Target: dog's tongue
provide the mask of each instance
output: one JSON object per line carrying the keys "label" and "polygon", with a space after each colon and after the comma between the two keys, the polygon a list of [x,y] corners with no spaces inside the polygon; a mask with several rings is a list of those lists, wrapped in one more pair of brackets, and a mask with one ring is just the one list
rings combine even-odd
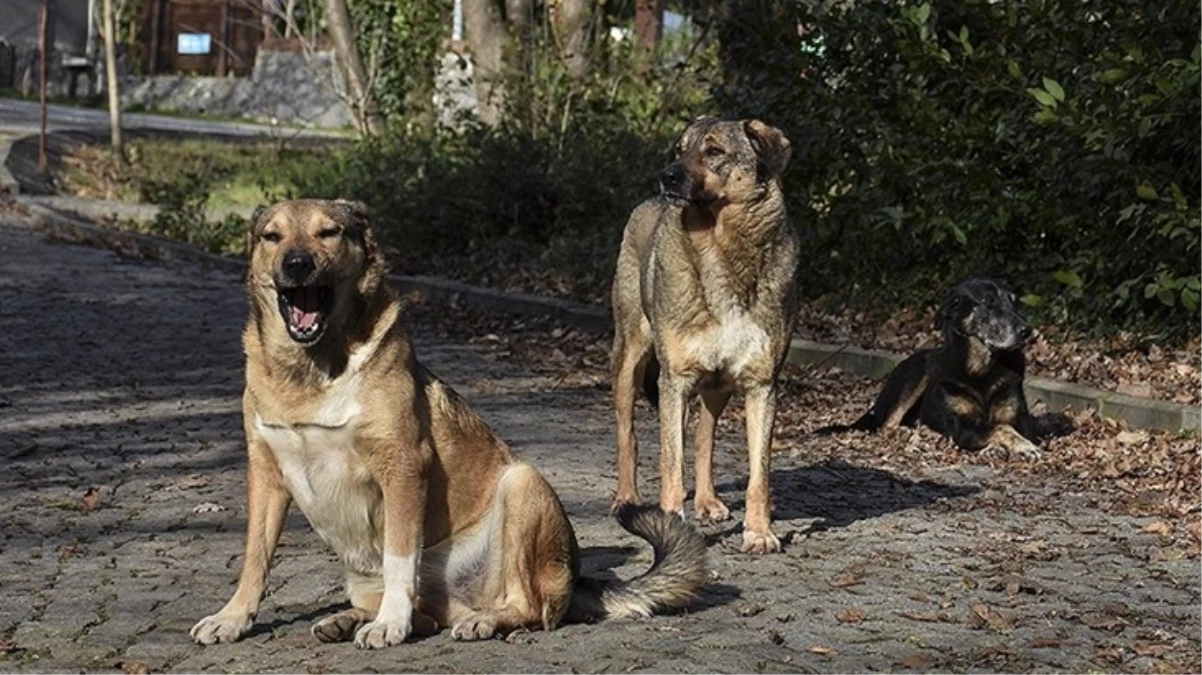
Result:
{"label": "dog's tongue", "polygon": [[290,320],[293,325],[302,329],[312,328],[318,321],[320,315],[318,294],[315,288],[302,288],[297,290],[293,296],[293,302],[290,308]]}

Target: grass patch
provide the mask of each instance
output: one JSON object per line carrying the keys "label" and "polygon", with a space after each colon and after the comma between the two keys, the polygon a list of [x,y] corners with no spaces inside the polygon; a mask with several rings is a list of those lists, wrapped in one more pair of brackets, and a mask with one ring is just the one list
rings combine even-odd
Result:
{"label": "grass patch", "polygon": [[282,167],[317,155],[325,151],[316,148],[282,147],[271,141],[226,142],[209,140],[137,139],[127,145],[128,165],[120,163],[105,146],[81,145],[72,149],[63,157],[60,179],[65,191],[80,197],[115,200],[136,203],[161,203],[165,192],[204,191],[208,207],[235,206],[254,206],[281,198],[288,192],[288,181]]}

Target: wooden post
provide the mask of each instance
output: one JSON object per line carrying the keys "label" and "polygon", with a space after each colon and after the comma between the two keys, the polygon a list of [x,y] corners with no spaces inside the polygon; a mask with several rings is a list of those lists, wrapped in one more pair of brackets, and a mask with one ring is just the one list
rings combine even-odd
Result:
{"label": "wooden post", "polygon": [[121,116],[119,82],[117,67],[115,13],[113,5],[114,0],[103,0],[103,23],[105,47],[106,80],[110,118],[111,149],[120,161],[125,162]]}
{"label": "wooden post", "polygon": [[48,37],[49,7],[49,0],[41,0],[40,5],[39,32],[39,89],[40,111],[40,124],[38,166],[39,172],[45,172],[48,166],[47,147],[47,119],[48,115],[47,96],[47,79],[49,52]]}
{"label": "wooden post", "polygon": [[161,8],[163,0],[151,0],[150,29],[150,43],[148,65],[148,73],[152,76],[157,75],[160,60],[161,22]]}

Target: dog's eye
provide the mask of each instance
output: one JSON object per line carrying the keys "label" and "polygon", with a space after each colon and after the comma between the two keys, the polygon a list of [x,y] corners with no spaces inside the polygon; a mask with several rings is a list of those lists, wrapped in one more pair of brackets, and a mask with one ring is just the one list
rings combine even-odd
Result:
{"label": "dog's eye", "polygon": [[277,232],[265,232],[261,234],[261,239],[268,242],[274,243],[278,243],[282,239],[281,235]]}
{"label": "dog's eye", "polygon": [[726,154],[725,150],[719,147],[715,146],[710,146],[705,149],[704,153],[706,157],[713,158],[721,157]]}
{"label": "dog's eye", "polygon": [[318,234],[319,238],[326,239],[334,238],[339,236],[342,232],[342,230],[338,228],[326,228],[319,231]]}

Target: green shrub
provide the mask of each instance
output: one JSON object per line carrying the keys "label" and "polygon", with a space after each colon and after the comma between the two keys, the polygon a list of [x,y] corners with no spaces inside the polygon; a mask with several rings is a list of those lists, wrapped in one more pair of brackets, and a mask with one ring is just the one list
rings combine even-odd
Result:
{"label": "green shrub", "polygon": [[[848,300],[931,301],[934,291],[968,275],[991,274],[1009,279],[1037,315],[1075,329],[1137,328],[1177,336],[1198,330],[1200,227],[1198,4],[1179,0],[1152,4],[1130,0],[1090,3],[1068,0],[993,3],[983,0],[936,0],[921,3],[868,0],[813,13],[800,4],[786,6],[787,21],[763,11],[738,13],[724,37],[729,74],[719,95],[730,114],[762,117],[787,129],[796,147],[787,187],[796,220],[809,237],[802,287],[810,294],[839,292]],[[799,41],[796,26],[808,29]]]}
{"label": "green shrub", "polygon": [[653,68],[645,75],[635,74],[635,56],[625,47],[616,48],[589,74],[575,78],[562,67],[556,54],[538,44],[529,56],[531,71],[506,81],[505,119],[496,129],[472,125],[459,132],[426,132],[421,127],[396,125],[388,138],[365,140],[317,161],[293,164],[291,180],[295,196],[358,198],[373,206],[384,242],[407,253],[451,261],[458,256],[495,252],[503,256],[521,250],[528,266],[537,255],[541,266],[560,276],[555,285],[570,295],[594,298],[609,282],[621,232],[631,208],[655,192],[655,178],[664,161],[665,152],[686,121],[706,104],[705,90],[696,78],[712,66],[712,54],[702,51],[691,66]]}

